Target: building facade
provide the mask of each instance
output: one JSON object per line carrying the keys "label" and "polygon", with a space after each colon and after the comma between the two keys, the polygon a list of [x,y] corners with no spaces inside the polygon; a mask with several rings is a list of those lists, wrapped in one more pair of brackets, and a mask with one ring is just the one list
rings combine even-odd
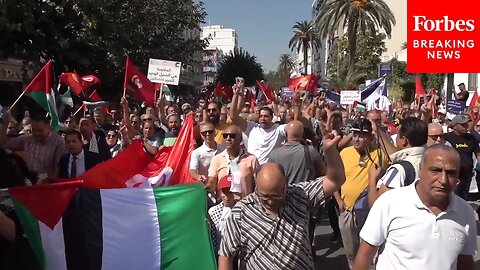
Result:
{"label": "building facade", "polygon": [[201,39],[208,39],[209,44],[206,49],[211,50],[217,49],[222,51],[224,55],[232,53],[234,49],[238,47],[238,37],[235,29],[231,28],[226,28],[221,25],[210,25],[202,27]]}

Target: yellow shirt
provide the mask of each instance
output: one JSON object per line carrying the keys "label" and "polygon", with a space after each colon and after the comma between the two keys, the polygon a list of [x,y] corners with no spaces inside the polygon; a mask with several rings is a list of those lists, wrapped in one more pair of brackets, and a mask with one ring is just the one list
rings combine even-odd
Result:
{"label": "yellow shirt", "polygon": [[215,126],[215,130],[216,134],[215,135],[215,141],[219,144],[224,144],[223,131],[224,130],[229,126],[231,125],[233,121],[232,120],[230,117],[228,117],[225,122],[220,122]]}
{"label": "yellow shirt", "polygon": [[364,162],[364,166],[360,166],[360,155],[354,147],[350,146],[341,151],[340,155],[344,164],[346,180],[341,189],[341,197],[345,204],[346,210],[352,211],[355,204],[360,195],[367,189],[369,182],[369,172],[370,166],[374,166],[374,162],[379,166],[379,154],[380,150],[378,148],[370,150],[370,159],[367,154]]}

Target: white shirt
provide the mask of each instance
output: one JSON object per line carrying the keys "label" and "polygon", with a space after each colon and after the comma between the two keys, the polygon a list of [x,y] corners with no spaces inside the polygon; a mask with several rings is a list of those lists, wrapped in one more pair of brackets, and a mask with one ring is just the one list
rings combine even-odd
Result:
{"label": "white shirt", "polygon": [[384,243],[384,247],[380,249],[376,269],[381,270],[386,269],[390,270],[401,269],[427,269],[444,270],[457,269],[457,256],[462,255],[474,255],[477,249],[475,216],[472,207],[454,193],[450,194],[450,202],[447,210],[436,216],[426,207],[420,199],[415,188],[417,182],[409,186],[389,191],[378,198],[371,209],[364,226],[360,233],[361,239],[374,246],[380,246]]}
{"label": "white shirt", "polygon": [[285,129],[285,125],[281,125],[275,124],[269,129],[263,129],[259,124],[247,121],[248,125],[246,133],[249,137],[247,150],[256,157],[260,165],[262,165],[268,161],[269,156],[273,149],[280,146],[285,141],[286,137]]}
{"label": "white shirt", "polygon": [[205,176],[208,176],[208,169],[210,165],[212,157],[221,152],[226,148],[222,145],[217,144],[217,149],[213,149],[207,146],[206,146],[204,142],[203,145],[199,147],[192,152],[189,169],[192,170],[196,170],[198,174]]}
{"label": "white shirt", "polygon": [[[82,151],[77,155],[76,164],[76,178],[85,172],[85,158],[84,151],[82,148]],[[68,165],[68,174],[70,177],[71,173],[71,166],[72,164],[73,156],[74,155],[70,154]]]}

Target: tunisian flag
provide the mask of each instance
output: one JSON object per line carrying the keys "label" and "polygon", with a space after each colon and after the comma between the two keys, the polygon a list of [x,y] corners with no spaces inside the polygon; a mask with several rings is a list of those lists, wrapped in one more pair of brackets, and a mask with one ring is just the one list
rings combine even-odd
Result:
{"label": "tunisian flag", "polygon": [[232,99],[233,95],[233,90],[231,86],[227,84],[220,82],[218,82],[213,92],[215,94],[227,100],[228,100]]}
{"label": "tunisian flag", "polygon": [[153,106],[155,103],[155,87],[153,83],[141,72],[133,65],[128,56],[126,62],[124,85],[124,88],[132,93],[138,100],[143,101],[149,106]]}
{"label": "tunisian flag", "polygon": [[303,76],[297,77],[290,79],[289,84],[289,89],[293,91],[302,90],[314,93],[317,91],[317,87],[316,87],[320,78],[312,74],[311,74]]}
{"label": "tunisian flag", "polygon": [[190,156],[194,148],[193,123],[193,114],[189,114],[186,119],[179,134],[174,146],[161,148],[154,157],[145,152],[143,148],[143,142],[140,140],[135,140],[130,146],[113,158],[97,165],[77,178],[83,181],[83,186],[96,189],[135,187],[158,186],[165,186],[197,182],[191,178],[189,172]]}
{"label": "tunisian flag", "polygon": [[85,90],[93,86],[101,83],[101,80],[97,77],[93,75],[88,75],[80,77],[75,73],[62,73],[60,76],[59,80],[59,84],[64,85],[70,87],[71,92],[78,96]]}
{"label": "tunisian flag", "polygon": [[273,88],[267,83],[265,86],[261,81],[257,81],[259,88],[263,93],[267,99],[268,101],[273,102],[276,100]]}

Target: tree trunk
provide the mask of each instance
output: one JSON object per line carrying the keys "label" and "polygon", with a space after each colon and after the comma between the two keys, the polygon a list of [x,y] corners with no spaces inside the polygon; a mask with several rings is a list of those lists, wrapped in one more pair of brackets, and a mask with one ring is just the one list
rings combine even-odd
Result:
{"label": "tree trunk", "polygon": [[357,34],[358,26],[357,21],[357,17],[356,15],[352,15],[348,22],[347,32],[348,38],[348,49],[349,57],[348,70],[347,74],[351,74],[354,70],[354,66],[356,54],[356,48]]}
{"label": "tree trunk", "polygon": [[308,73],[308,42],[303,42],[303,51],[304,67],[304,74],[307,75]]}

